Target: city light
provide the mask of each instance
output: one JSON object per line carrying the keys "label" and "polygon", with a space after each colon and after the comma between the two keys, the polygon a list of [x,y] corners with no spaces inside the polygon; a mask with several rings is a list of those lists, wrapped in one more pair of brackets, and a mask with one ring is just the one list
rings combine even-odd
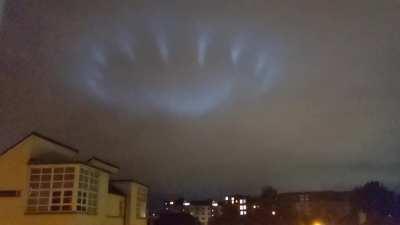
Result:
{"label": "city light", "polygon": [[[276,215],[276,211],[272,211],[271,213],[274,217]],[[320,224],[313,224],[316,225],[322,225]]]}
{"label": "city light", "polygon": [[190,206],[190,202],[185,201],[183,204],[185,206]]}
{"label": "city light", "polygon": [[212,204],[213,207],[217,207],[218,205],[219,204],[215,201],[213,201]]}
{"label": "city light", "polygon": [[174,205],[174,202],[172,201],[169,202],[170,205]]}

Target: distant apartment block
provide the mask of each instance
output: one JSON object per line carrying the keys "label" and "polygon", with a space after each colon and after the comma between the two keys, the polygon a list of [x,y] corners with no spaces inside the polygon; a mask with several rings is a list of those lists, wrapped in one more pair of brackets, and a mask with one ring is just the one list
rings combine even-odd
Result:
{"label": "distant apartment block", "polygon": [[229,196],[225,196],[225,202],[223,202],[227,205],[232,205],[236,206],[238,210],[238,214],[242,216],[246,216],[248,214],[250,205],[249,204],[249,198],[248,196],[238,195],[231,195]]}
{"label": "distant apartment block", "polygon": [[216,201],[212,200],[194,201],[190,201],[181,199],[179,200],[174,200],[164,201],[164,213],[187,213],[198,219],[201,225],[208,225],[208,224],[212,217],[221,215],[221,204]]}
{"label": "distant apartment block", "polygon": [[321,191],[316,192],[302,192],[282,193],[278,195],[278,201],[284,205],[293,207],[298,214],[317,218],[326,218],[329,220],[335,220],[339,218],[343,218],[351,213],[351,209],[350,196],[350,192]]}
{"label": "distant apartment block", "polygon": [[279,210],[287,211],[289,209],[293,209],[298,216],[305,216],[311,218],[324,218],[329,221],[337,222],[337,220],[347,216],[351,213],[350,192],[319,191],[320,192],[299,192],[281,193],[277,195],[277,198],[272,201],[265,201],[265,199],[257,197],[252,197],[244,195],[225,195],[223,207],[233,207],[237,209],[237,213],[241,216],[247,216],[257,212],[269,213],[272,216],[279,216]]}
{"label": "distant apartment block", "polygon": [[128,180],[111,180],[110,176],[118,172],[118,167],[96,158],[85,161],[78,161],[78,151],[70,147],[41,135],[33,133],[0,155],[0,225],[147,225],[147,203],[148,187],[139,183]]}

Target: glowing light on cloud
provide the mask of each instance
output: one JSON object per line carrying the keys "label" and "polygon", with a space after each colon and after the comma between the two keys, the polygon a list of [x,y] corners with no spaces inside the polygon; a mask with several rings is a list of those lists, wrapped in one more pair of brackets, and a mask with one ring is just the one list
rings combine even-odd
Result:
{"label": "glowing light on cloud", "polygon": [[231,50],[231,57],[232,63],[236,65],[239,58],[240,52],[241,52],[241,48],[237,48],[233,47]]}
{"label": "glowing light on cloud", "polygon": [[211,111],[216,107],[227,99],[231,95],[232,87],[232,82],[226,81],[216,87],[203,87],[196,90],[190,90],[180,89],[174,90],[164,93],[159,93],[155,92],[149,93],[151,97],[151,102],[164,111],[175,114],[182,115],[200,116],[205,114]]}
{"label": "glowing light on cloud", "polygon": [[232,63],[235,65],[236,65],[238,61],[243,48],[242,44],[237,40],[236,40],[230,49],[230,54]]}
{"label": "glowing light on cloud", "polygon": [[278,71],[280,67],[279,62],[278,62],[271,57],[267,56],[267,54],[263,53],[259,55],[258,55],[254,70],[254,73],[256,78],[259,85],[260,94],[261,93],[270,90],[271,86],[272,85],[277,82],[280,78],[281,77],[277,77]]}
{"label": "glowing light on cloud", "polygon": [[113,99],[106,93],[105,89],[101,86],[102,80],[104,77],[104,75],[98,69],[92,68],[87,68],[83,70],[87,72],[85,73],[90,73],[90,75],[85,77],[88,87],[91,89],[95,95],[101,97],[99,98],[105,101],[113,101]]}
{"label": "glowing light on cloud", "polygon": [[168,63],[169,59],[169,49],[167,45],[167,42],[166,37],[164,33],[160,32],[161,33],[156,34],[156,43],[161,57],[164,63]]}
{"label": "glowing light on cloud", "polygon": [[265,55],[259,55],[257,59],[257,61],[255,67],[255,72],[257,76],[265,67],[266,63],[266,59]]}
{"label": "glowing light on cloud", "polygon": [[202,32],[204,33],[201,33],[198,39],[197,44],[197,49],[198,57],[197,55],[198,60],[198,64],[200,65],[204,65],[207,52],[207,48],[209,44],[209,34],[206,32]]}
{"label": "glowing light on cloud", "polygon": [[96,63],[103,65],[105,65],[107,60],[106,61],[106,57],[104,53],[100,47],[95,45],[93,45],[91,50],[92,56],[92,57]]}
{"label": "glowing light on cloud", "polygon": [[134,46],[135,43],[133,38],[129,33],[123,32],[125,33],[120,33],[118,40],[118,45],[122,53],[123,53],[127,56],[129,60],[134,61],[135,57]]}

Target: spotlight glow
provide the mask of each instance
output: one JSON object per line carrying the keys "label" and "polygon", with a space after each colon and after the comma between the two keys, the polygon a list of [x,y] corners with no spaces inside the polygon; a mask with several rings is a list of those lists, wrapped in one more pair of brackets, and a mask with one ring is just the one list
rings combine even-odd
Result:
{"label": "spotlight glow", "polygon": [[156,41],[159,51],[160,55],[162,59],[165,63],[168,63],[169,59],[169,50],[167,45],[165,36],[161,34],[156,36]]}
{"label": "spotlight glow", "polygon": [[209,44],[209,35],[206,31],[199,36],[197,43],[198,55],[198,64],[202,66],[205,62],[207,52],[207,48]]}

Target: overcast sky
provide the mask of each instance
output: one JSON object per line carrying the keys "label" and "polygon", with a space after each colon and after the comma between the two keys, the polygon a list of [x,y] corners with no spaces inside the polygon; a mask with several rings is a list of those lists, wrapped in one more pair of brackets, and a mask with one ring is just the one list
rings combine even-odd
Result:
{"label": "overcast sky", "polygon": [[306,0],[300,1],[278,0],[254,0],[232,1],[210,0],[141,1],[77,0],[12,0],[4,4],[0,32],[0,148],[5,149],[33,130],[80,149],[84,158],[94,154],[121,166],[123,177],[133,177],[149,185],[153,192],[161,195],[182,194],[191,197],[221,196],[228,192],[257,193],[262,186],[269,184],[283,191],[300,190],[346,189],[373,179],[378,179],[393,187],[399,187],[400,149],[400,0]]}

